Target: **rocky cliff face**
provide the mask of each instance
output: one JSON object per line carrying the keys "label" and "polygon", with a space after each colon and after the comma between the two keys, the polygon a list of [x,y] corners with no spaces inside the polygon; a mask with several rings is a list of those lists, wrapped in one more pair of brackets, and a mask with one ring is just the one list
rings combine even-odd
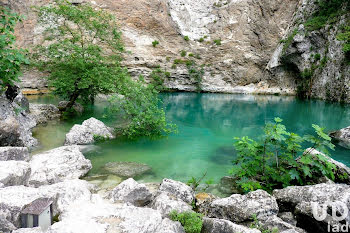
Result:
{"label": "rocky cliff face", "polygon": [[[320,6],[313,1],[303,0],[302,4],[293,18],[292,23],[282,42],[275,51],[267,67],[271,74],[276,79],[289,81],[290,85],[295,85],[297,92],[301,95],[306,95],[312,97],[320,98],[332,101],[350,102],[350,63],[347,59],[343,50],[344,43],[336,38],[342,32],[345,25],[350,25],[350,17],[348,3],[344,1],[343,5],[339,7],[338,11],[333,13],[337,16],[328,15],[328,21],[324,25],[320,24],[321,20],[315,18],[315,13],[320,12]],[[314,17],[314,22],[311,21]]]}
{"label": "rocky cliff face", "polygon": [[[126,46],[125,63],[131,74],[137,76],[141,74],[148,76],[154,67],[160,67],[171,74],[165,85],[176,90],[183,90],[188,91],[195,90],[195,80],[188,79],[188,72],[185,64],[172,65],[176,59],[186,60],[191,59],[195,60],[198,66],[203,65],[205,72],[202,85],[203,91],[216,92],[247,92],[270,93],[291,93],[292,89],[282,88],[275,80],[271,80],[265,70],[267,64],[272,53],[285,33],[289,22],[297,7],[298,0],[202,0],[198,1],[180,0],[137,0],[133,1],[119,0],[97,0],[89,2],[99,7],[106,9],[115,15],[123,33]],[[42,27],[36,23],[36,17],[31,6],[39,6],[51,2],[47,0],[1,0],[0,2],[26,16],[26,20],[17,28],[18,44],[24,47],[28,47],[41,42]],[[36,93],[45,91],[45,83],[36,77],[41,75],[36,71],[31,70],[24,73],[22,85],[27,92]],[[188,56],[184,57],[179,56],[182,50],[193,54],[193,58]],[[155,40],[159,41],[159,46],[153,47],[151,43]],[[222,45],[217,45],[213,40],[220,41]],[[185,35],[189,37],[188,41],[184,40]]]}
{"label": "rocky cliff face", "polygon": [[[98,7],[106,9],[115,15],[122,31],[127,51],[124,62],[133,76],[143,75],[147,78],[154,68],[158,67],[170,73],[170,77],[166,78],[165,85],[171,89],[185,91],[196,91],[196,81],[189,78],[187,67],[184,63],[188,60],[194,60],[198,66],[202,66],[205,72],[201,85],[203,91],[212,92],[239,93],[269,93],[294,94],[297,88],[300,74],[312,62],[311,55],[318,53],[322,55],[327,53],[329,58],[323,68],[316,71],[313,79],[312,96],[337,100],[343,99],[349,102],[349,66],[343,65],[344,57],[342,50],[342,43],[335,38],[340,25],[344,23],[345,17],[339,20],[334,27],[307,34],[303,33],[303,25],[299,23],[304,21],[318,8],[311,1],[301,0],[201,0],[197,1],[183,0],[137,0],[133,1],[119,0],[108,0],[82,1],[78,2],[88,2]],[[17,29],[18,45],[29,48],[41,42],[42,26],[36,23],[36,16],[31,7],[49,3],[49,0],[0,0],[4,4],[28,17]],[[36,71],[30,70],[23,75],[22,84],[26,93],[36,93],[45,92],[45,82],[38,77],[43,75]],[[283,37],[287,39],[293,32],[296,27],[299,32],[287,50],[282,52],[284,45],[279,43]],[[285,56],[291,65],[300,72],[289,72],[281,61]],[[153,41],[160,42],[156,47],[151,46]],[[185,58],[180,55],[181,51],[187,51]]]}

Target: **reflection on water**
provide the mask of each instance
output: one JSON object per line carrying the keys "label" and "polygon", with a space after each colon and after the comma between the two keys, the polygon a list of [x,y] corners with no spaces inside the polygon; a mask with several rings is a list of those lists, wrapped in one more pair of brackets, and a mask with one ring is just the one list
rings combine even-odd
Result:
{"label": "reflection on water", "polygon": [[[170,121],[178,126],[179,134],[171,135],[166,139],[154,140],[141,139],[137,141],[127,141],[118,139],[100,144],[100,150],[84,154],[92,161],[93,167],[91,174],[98,174],[105,163],[112,161],[131,161],[149,164],[154,169],[152,174],[142,177],[143,181],[159,181],[164,177],[186,181],[190,176],[200,176],[203,172],[208,171],[208,177],[217,180],[222,176],[226,175],[231,166],[231,162],[235,155],[232,145],[234,137],[249,136],[254,138],[262,132],[263,125],[277,116],[283,119],[288,129],[302,135],[313,132],[311,125],[317,124],[331,130],[342,128],[350,125],[350,107],[316,100],[308,101],[301,101],[291,97],[214,94],[179,93],[161,94],[163,102],[162,104]],[[105,103],[99,102],[83,116],[63,123],[54,123],[35,129],[35,135],[42,143],[42,150],[59,146],[63,144],[65,133],[67,133],[74,123],[79,123],[91,116],[101,119]],[[334,158],[350,165],[350,150],[338,147],[333,154]],[[31,101],[44,103],[55,102],[51,98],[44,98]]]}

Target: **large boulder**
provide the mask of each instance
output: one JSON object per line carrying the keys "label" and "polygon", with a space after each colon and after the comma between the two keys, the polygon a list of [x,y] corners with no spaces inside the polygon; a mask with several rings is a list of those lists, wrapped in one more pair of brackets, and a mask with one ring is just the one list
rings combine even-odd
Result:
{"label": "large boulder", "polygon": [[83,125],[74,125],[70,131],[66,134],[65,145],[86,145],[94,143],[96,139],[112,139],[116,137],[113,134],[113,129],[109,127],[106,126],[103,122],[98,120],[94,118],[89,118],[91,119],[86,120],[81,124]]}
{"label": "large boulder", "polygon": [[235,194],[229,197],[215,200],[211,203],[210,208],[207,214],[208,217],[224,219],[234,222],[238,223],[248,221],[253,219],[255,215],[258,219],[262,219],[268,216],[277,215],[279,209],[275,198],[267,193],[267,192],[262,190],[258,190],[249,193],[245,195]]}
{"label": "large boulder", "polygon": [[32,137],[32,133],[31,131],[36,125],[35,120],[31,118],[28,111],[29,105],[28,101],[22,94],[15,92],[9,100],[5,94],[0,94],[0,146],[12,146],[29,147],[33,147],[37,145],[38,141]]}
{"label": "large boulder", "polygon": [[203,220],[203,224],[202,233],[261,233],[261,231],[257,229],[248,228],[248,227],[236,224],[230,221],[222,219],[204,217]]}
{"label": "large boulder", "polygon": [[144,206],[151,202],[152,198],[152,195],[148,189],[144,184],[140,184],[133,179],[129,178],[121,183],[111,191],[111,201],[115,202],[120,201],[127,202],[125,203],[130,203],[136,206]]}
{"label": "large boulder", "polygon": [[152,168],[146,164],[139,163],[133,162],[109,162],[103,166],[103,169],[108,173],[110,173],[118,176],[127,178],[139,176],[152,170]]}
{"label": "large boulder", "polygon": [[29,155],[28,148],[26,147],[0,147],[0,161],[14,160],[21,161],[29,161]]}
{"label": "large boulder", "polygon": [[350,126],[345,128],[344,128],[337,131],[333,132],[330,133],[330,136],[342,146],[348,149],[350,149]]}
{"label": "large boulder", "polygon": [[29,181],[29,185],[36,187],[47,184],[52,184],[63,181],[67,179],[74,179],[79,178],[85,175],[92,167],[91,162],[85,158],[83,154],[80,151],[78,146],[63,146],[38,154],[34,155],[30,161],[30,164],[32,171]]}
{"label": "large boulder", "polygon": [[164,178],[159,188],[159,191],[162,192],[166,192],[176,197],[191,205],[194,199],[194,192],[192,188],[185,184],[181,182]]}
{"label": "large boulder", "polygon": [[[350,203],[349,198],[350,190],[350,186],[345,184],[316,184],[318,185],[300,186],[292,186],[279,190],[274,190],[273,194],[276,198],[279,204],[281,211],[289,211],[295,214],[298,226],[310,232],[327,232],[327,230],[329,220],[332,226],[339,226],[343,223],[349,223],[349,218],[347,218],[343,221],[337,221],[331,218],[331,204],[341,208],[345,206],[350,210]],[[313,207],[318,210],[318,215],[323,214],[319,211],[323,208],[325,208],[325,215],[323,220],[319,221],[313,216]]]}
{"label": "large boulder", "polygon": [[31,173],[31,169],[29,163],[24,161],[0,161],[0,183],[1,183],[5,186],[26,185],[28,184],[28,181]]}
{"label": "large boulder", "polygon": [[97,233],[114,232],[137,233],[184,233],[183,227],[177,222],[170,221],[169,219],[163,219],[161,215],[158,211],[148,208],[143,208],[121,204],[112,204],[104,200],[96,198],[89,202],[82,202],[71,205],[65,212],[60,215],[60,221],[54,224],[48,229],[48,233],[60,233],[64,232],[75,233]]}
{"label": "large boulder", "polygon": [[37,125],[40,124],[44,124],[51,120],[59,119],[61,115],[59,110],[55,105],[51,104],[30,104],[29,106],[30,114],[34,120],[35,120]]}
{"label": "large boulder", "polygon": [[26,206],[39,198],[50,198],[54,201],[53,205],[54,215],[59,214],[65,211],[68,206],[76,202],[81,201],[89,201],[91,197],[91,191],[93,187],[85,181],[79,180],[71,180],[58,183],[53,185],[43,186],[36,188],[21,186],[13,186],[2,188],[0,190],[0,216],[2,215],[4,219],[10,222],[17,227],[20,227],[20,213]]}
{"label": "large boulder", "polygon": [[149,206],[154,209],[159,211],[162,215],[162,216],[167,217],[171,211],[176,211],[179,213],[183,212],[192,211],[192,207],[187,203],[173,195],[167,192],[160,192],[152,202]]}

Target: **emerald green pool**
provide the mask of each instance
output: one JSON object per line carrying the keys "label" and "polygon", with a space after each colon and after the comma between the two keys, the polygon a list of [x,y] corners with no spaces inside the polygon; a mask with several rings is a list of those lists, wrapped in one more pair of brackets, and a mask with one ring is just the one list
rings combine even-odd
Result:
{"label": "emerald green pool", "polygon": [[[161,95],[168,120],[178,125],[179,133],[163,139],[155,140],[142,139],[135,141],[130,141],[118,139],[98,144],[100,148],[96,151],[84,155],[92,161],[93,167],[90,174],[99,174],[103,165],[108,162],[115,161],[133,161],[149,164],[154,172],[139,178],[143,181],[160,181],[163,177],[186,181],[192,176],[200,176],[207,171],[207,178],[212,178],[217,181],[223,176],[228,174],[234,154],[232,143],[234,137],[249,136],[254,138],[260,134],[265,123],[271,121],[277,116],[283,119],[288,130],[301,134],[313,133],[311,125],[316,124],[326,127],[328,131],[339,129],[350,125],[350,106],[316,100],[302,101],[292,97],[219,94],[173,93]],[[38,138],[42,146],[34,153],[63,145],[66,132],[76,123],[81,124],[82,121],[92,116],[102,120],[104,106],[103,102],[98,102],[83,116],[64,122],[52,123],[46,126],[37,127],[34,132],[34,136]],[[350,166],[350,151],[338,146],[332,154],[333,158]],[[36,103],[56,103],[56,100],[48,96],[43,96],[29,100]]]}

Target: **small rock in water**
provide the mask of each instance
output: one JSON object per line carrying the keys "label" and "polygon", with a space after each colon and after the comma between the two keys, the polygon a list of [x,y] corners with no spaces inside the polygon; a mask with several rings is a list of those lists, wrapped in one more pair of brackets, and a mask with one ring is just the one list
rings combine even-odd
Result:
{"label": "small rock in water", "polygon": [[152,168],[146,164],[139,163],[133,162],[110,162],[106,164],[105,164],[103,168],[109,173],[119,176],[123,177],[130,178],[142,175],[143,174],[152,170]]}

